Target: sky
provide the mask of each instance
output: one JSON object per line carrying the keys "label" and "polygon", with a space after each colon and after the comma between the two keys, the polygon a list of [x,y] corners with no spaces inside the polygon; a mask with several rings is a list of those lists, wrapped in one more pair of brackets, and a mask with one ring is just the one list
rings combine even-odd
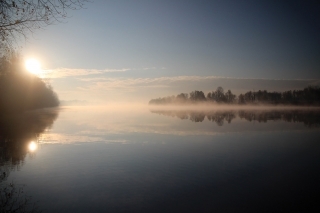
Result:
{"label": "sky", "polygon": [[221,86],[226,89],[230,89],[237,94],[250,90],[266,89],[272,91],[280,91],[294,89],[302,89],[309,85],[320,85],[320,4],[316,1],[281,1],[207,0],[95,0],[86,4],[84,9],[69,12],[69,18],[63,23],[57,23],[34,33],[23,45],[23,54],[26,58],[33,57],[40,61],[50,83],[58,94],[61,100],[70,101],[74,100],[95,103],[127,101],[147,101],[154,98],[201,90],[207,93]]}

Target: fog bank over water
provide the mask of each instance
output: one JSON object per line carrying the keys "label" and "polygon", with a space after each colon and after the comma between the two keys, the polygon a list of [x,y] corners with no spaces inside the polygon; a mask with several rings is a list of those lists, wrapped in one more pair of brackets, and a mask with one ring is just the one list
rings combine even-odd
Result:
{"label": "fog bank over water", "polygon": [[289,105],[285,105],[261,104],[257,104],[253,105],[247,104],[248,105],[230,104],[202,103],[187,104],[165,105],[150,105],[146,102],[113,102],[101,104],[92,104],[91,102],[83,101],[77,101],[63,102],[62,100],[63,105],[59,108],[63,110],[71,108],[80,110],[85,111],[121,111],[125,113],[129,113],[131,111],[137,112],[138,111],[161,110],[175,110],[179,111],[183,110],[202,111],[215,110],[219,111],[230,110],[263,110],[267,111],[274,110],[320,110],[320,106],[303,106]]}
{"label": "fog bank over water", "polygon": [[61,111],[73,109],[74,110],[86,112],[100,112],[104,111],[113,112],[117,112],[123,114],[130,114],[130,112],[134,113],[150,111],[158,111],[156,110],[165,111],[236,111],[241,110],[264,111],[283,111],[302,110],[306,111],[310,110],[315,111],[320,111],[320,106],[305,106],[287,105],[257,104],[253,105],[247,104],[248,105],[232,104],[227,104],[205,103],[184,104],[168,105],[150,105],[146,102],[113,102],[102,104],[91,104],[91,102],[83,101],[77,101],[63,102],[60,108]]}
{"label": "fog bank over water", "polygon": [[114,143],[152,143],[155,138],[178,136],[206,136],[222,134],[237,134],[243,132],[272,132],[285,131],[289,132],[300,131],[318,131],[319,125],[320,109],[313,107],[288,107],[242,106],[238,107],[226,106],[210,106],[158,107],[149,107],[148,105],[138,104],[127,105],[127,104],[110,105],[100,106],[65,106],[60,108],[59,117],[55,122],[51,130],[42,135],[41,143],[45,144],[50,143],[66,144],[95,142]]}
{"label": "fog bank over water", "polygon": [[[12,155],[10,151],[25,150],[25,143],[16,143],[8,149],[8,156],[18,156],[20,170],[5,166],[2,179],[9,183],[13,181],[25,184],[28,191],[41,208],[50,212],[93,212],[103,212],[111,207],[122,210],[124,202],[128,203],[121,212],[140,212],[152,212],[160,209],[165,199],[172,199],[172,203],[185,206],[197,199],[198,205],[192,212],[197,212],[198,208],[216,201],[213,206],[227,206],[237,201],[240,206],[249,200],[259,206],[270,206],[270,198],[274,198],[274,203],[287,198],[285,205],[291,204],[293,199],[298,203],[301,197],[318,192],[319,168],[319,142],[319,110],[288,110],[280,107],[276,110],[236,110],[230,107],[210,108],[206,111],[186,109],[151,111],[147,105],[106,105],[102,106],[62,107],[55,113],[48,112],[48,116],[39,116],[46,120],[21,118],[28,127],[23,129],[37,137],[37,148],[32,153],[24,151],[18,152],[19,155]],[[169,212],[189,212],[179,208]],[[101,203],[92,203],[92,195],[96,199]],[[150,206],[145,210],[140,211],[146,204]],[[17,125],[14,121],[11,126],[15,129]],[[310,205],[309,197],[305,204]],[[33,123],[39,123],[39,125],[29,125]],[[266,199],[268,203],[260,203]],[[315,206],[318,202],[314,197]],[[12,131],[14,137],[16,131]],[[100,208],[96,210],[92,206]]]}
{"label": "fog bank over water", "polygon": [[150,99],[183,93],[188,93],[194,90],[200,90],[206,93],[216,90],[220,86],[226,90],[230,89],[236,95],[250,91],[266,90],[270,92],[276,91],[281,92],[291,90],[299,90],[307,87],[320,85],[320,79],[265,79],[243,78],[237,78],[213,76],[183,76],[161,77],[134,77],[110,77],[103,75],[93,74],[85,76],[76,76],[51,79],[52,86],[59,95],[60,99],[66,101],[85,101],[91,104],[101,104],[119,102],[148,102]]}
{"label": "fog bank over water", "polygon": [[208,111],[213,110],[217,111],[234,110],[258,110],[263,111],[284,110],[320,110],[320,106],[306,106],[284,105],[264,105],[260,104],[254,105],[222,104],[206,103],[196,103],[198,104],[178,105],[150,105],[147,107],[151,110],[174,110],[179,111],[183,110],[202,111]]}

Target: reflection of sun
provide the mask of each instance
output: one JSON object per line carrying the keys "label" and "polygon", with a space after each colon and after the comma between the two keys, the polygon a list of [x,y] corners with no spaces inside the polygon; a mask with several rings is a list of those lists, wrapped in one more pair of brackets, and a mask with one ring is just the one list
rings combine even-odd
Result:
{"label": "reflection of sun", "polygon": [[28,147],[29,151],[33,152],[37,150],[38,147],[37,144],[33,141],[29,143]]}
{"label": "reflection of sun", "polygon": [[34,74],[36,75],[40,75],[41,73],[41,66],[39,61],[35,59],[31,58],[32,59],[27,59],[25,62],[25,66],[28,72],[29,70],[29,72]]}

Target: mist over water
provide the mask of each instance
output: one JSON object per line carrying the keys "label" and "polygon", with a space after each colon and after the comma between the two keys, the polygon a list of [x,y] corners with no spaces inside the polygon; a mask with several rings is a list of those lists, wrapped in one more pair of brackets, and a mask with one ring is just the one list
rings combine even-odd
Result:
{"label": "mist over water", "polygon": [[[1,153],[1,172],[6,171],[6,176],[1,178],[2,185],[12,182],[25,185],[24,189],[44,212],[215,212],[263,212],[319,210],[316,194],[319,190],[319,157],[320,145],[317,140],[319,136],[320,110],[316,108],[249,106],[216,106],[152,107],[140,104],[126,106],[124,103],[101,106],[66,106],[56,109],[36,111],[15,117],[10,129],[2,129],[0,137],[17,141],[13,149],[9,149],[4,140],[0,148],[7,151]],[[30,140],[35,141],[38,148],[34,151],[30,151],[27,145]],[[15,156],[19,156],[19,168],[11,166]],[[23,139],[15,139],[20,131]]]}
{"label": "mist over water", "polygon": [[160,109],[162,108],[155,109],[151,109],[150,112],[166,116],[175,117],[179,118],[183,120],[185,119],[189,120],[193,122],[202,122],[206,119],[210,121],[215,122],[220,126],[221,126],[226,122],[230,124],[234,119],[243,119],[247,121],[253,121],[264,122],[281,120],[281,121],[297,123],[295,122],[301,122],[310,127],[318,127],[320,123],[320,113],[319,109],[315,108],[311,108],[307,109],[290,107],[292,108],[270,108],[266,107],[252,108],[248,107],[248,108],[243,107],[241,108],[220,108],[213,110],[207,107],[204,107],[199,109],[195,108],[191,108],[182,110],[178,108],[174,109]]}

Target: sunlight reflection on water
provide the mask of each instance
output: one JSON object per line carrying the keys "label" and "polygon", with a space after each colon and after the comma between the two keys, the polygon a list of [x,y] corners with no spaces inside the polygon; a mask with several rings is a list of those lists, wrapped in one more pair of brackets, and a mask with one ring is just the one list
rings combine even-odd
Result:
{"label": "sunlight reflection on water", "polygon": [[248,132],[311,131],[317,131],[320,125],[320,110],[286,110],[280,109],[271,111],[266,109],[262,110],[208,110],[204,111],[188,110],[157,110],[145,108],[136,108],[129,110],[125,108],[115,110],[105,107],[96,108],[84,107],[66,107],[60,111],[59,119],[56,122],[53,129],[45,133],[42,138],[41,143],[64,143],[97,142],[115,143],[114,142],[124,143],[137,142],[131,135],[143,135],[144,142],[152,140],[149,136],[154,135],[197,136],[212,136],[222,134],[236,134]]}

